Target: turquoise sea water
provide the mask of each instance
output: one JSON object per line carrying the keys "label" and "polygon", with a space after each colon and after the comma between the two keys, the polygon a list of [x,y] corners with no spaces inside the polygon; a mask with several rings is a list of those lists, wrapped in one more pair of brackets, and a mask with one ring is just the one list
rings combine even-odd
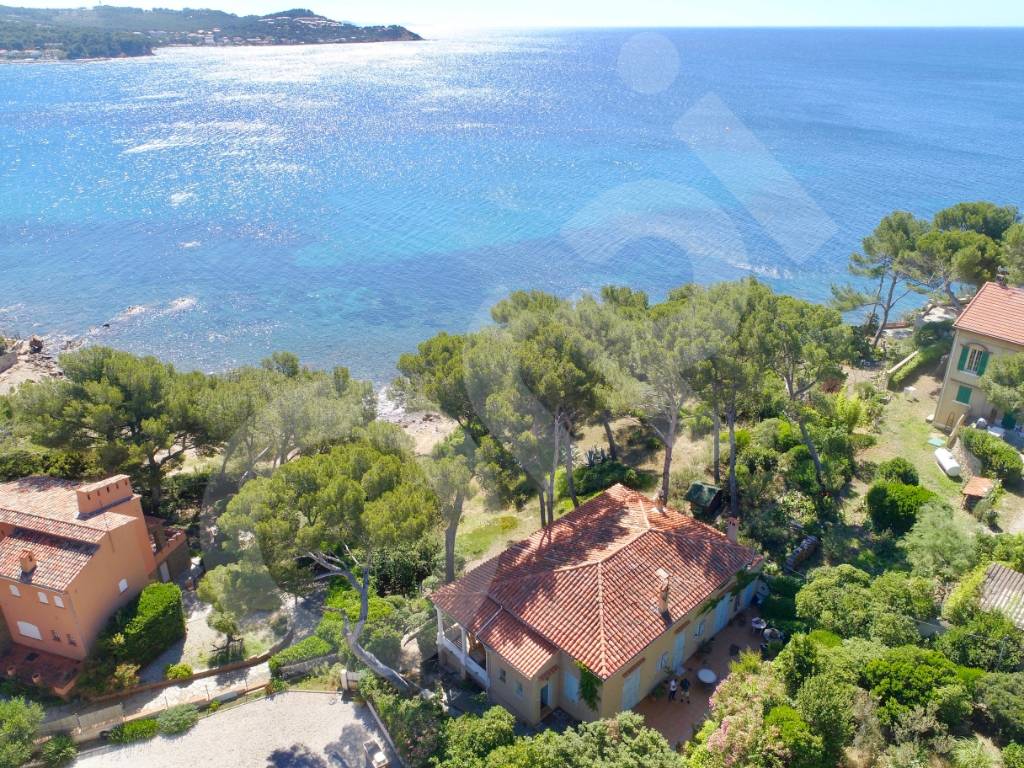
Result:
{"label": "turquoise sea water", "polygon": [[347,364],[358,375],[386,381],[398,354],[440,329],[462,330],[484,322],[488,305],[512,288],[538,287],[573,296],[609,282],[630,283],[658,295],[679,282],[734,277],[752,271],[786,291],[821,300],[844,274],[846,257],[884,213],[899,207],[925,215],[962,198],[1024,204],[1024,30],[670,30],[642,33],[623,31],[481,32],[419,43],[258,49],[168,49],[151,58],[74,64],[0,66],[0,330],[75,336],[160,355],[183,365],[217,370],[286,347],[316,365]]}

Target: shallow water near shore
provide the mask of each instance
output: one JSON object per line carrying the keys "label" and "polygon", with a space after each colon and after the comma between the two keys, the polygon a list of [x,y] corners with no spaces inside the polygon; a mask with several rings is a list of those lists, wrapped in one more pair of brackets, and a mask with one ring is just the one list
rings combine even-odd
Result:
{"label": "shallow water near shore", "polygon": [[882,215],[898,207],[926,215],[961,199],[1021,203],[1024,123],[1024,30],[670,30],[654,33],[607,31],[483,32],[417,43],[272,48],[166,49],[151,58],[0,69],[0,331],[106,343],[212,371],[259,359],[273,349],[292,349],[313,366],[349,365],[356,375],[386,382],[399,354],[440,329],[461,331],[487,321],[487,308],[510,289],[535,287],[573,296],[610,282],[634,284],[658,297],[676,283],[756,274],[782,290],[824,301],[830,283],[845,279],[845,259]]}

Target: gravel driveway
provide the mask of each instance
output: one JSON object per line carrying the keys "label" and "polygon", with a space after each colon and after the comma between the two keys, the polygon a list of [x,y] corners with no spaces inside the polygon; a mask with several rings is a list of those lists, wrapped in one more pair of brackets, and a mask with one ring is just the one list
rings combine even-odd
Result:
{"label": "gravel driveway", "polygon": [[[329,759],[330,753],[341,753],[350,768],[363,768],[367,765],[362,742],[372,734],[382,744],[383,739],[368,708],[341,700],[338,696],[317,693],[285,692],[271,697],[233,708],[202,719],[194,729],[179,737],[169,738],[161,736],[150,742],[98,750],[80,757],[75,765],[81,768],[149,768],[223,768],[235,766],[258,768],[325,768],[343,765],[341,761]],[[392,754],[392,765],[398,765]]]}

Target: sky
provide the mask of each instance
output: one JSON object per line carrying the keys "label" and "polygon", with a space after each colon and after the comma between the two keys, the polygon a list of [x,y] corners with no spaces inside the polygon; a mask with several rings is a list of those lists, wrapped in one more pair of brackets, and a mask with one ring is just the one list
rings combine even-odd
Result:
{"label": "sky", "polygon": [[[1019,0],[977,0],[968,4],[960,0],[715,0],[507,0],[158,0],[104,0],[105,4],[144,7],[209,7],[241,14],[274,12],[309,3],[312,10],[327,17],[363,24],[394,23],[418,29],[436,29],[470,27],[582,27],[789,26],[1024,26],[1024,3]],[[7,4],[36,7],[63,7],[95,4],[78,0],[6,0]]]}

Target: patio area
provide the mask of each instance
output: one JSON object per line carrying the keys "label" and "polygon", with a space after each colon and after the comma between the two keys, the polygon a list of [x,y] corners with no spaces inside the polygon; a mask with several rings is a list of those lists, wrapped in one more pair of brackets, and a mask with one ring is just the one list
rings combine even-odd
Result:
{"label": "patio area", "polygon": [[[635,707],[635,711],[644,717],[648,725],[662,733],[672,746],[689,741],[709,714],[709,700],[717,684],[706,685],[698,680],[697,671],[705,668],[712,669],[719,682],[728,675],[730,662],[743,650],[758,651],[762,641],[761,634],[751,630],[751,620],[758,615],[752,608],[736,616],[732,622],[714,637],[712,648],[706,656],[695,652],[685,663],[681,678],[685,676],[690,682],[690,701],[679,691],[676,701],[669,701],[666,693],[659,698],[649,695]],[[735,656],[729,652],[735,648],[739,649]]]}

